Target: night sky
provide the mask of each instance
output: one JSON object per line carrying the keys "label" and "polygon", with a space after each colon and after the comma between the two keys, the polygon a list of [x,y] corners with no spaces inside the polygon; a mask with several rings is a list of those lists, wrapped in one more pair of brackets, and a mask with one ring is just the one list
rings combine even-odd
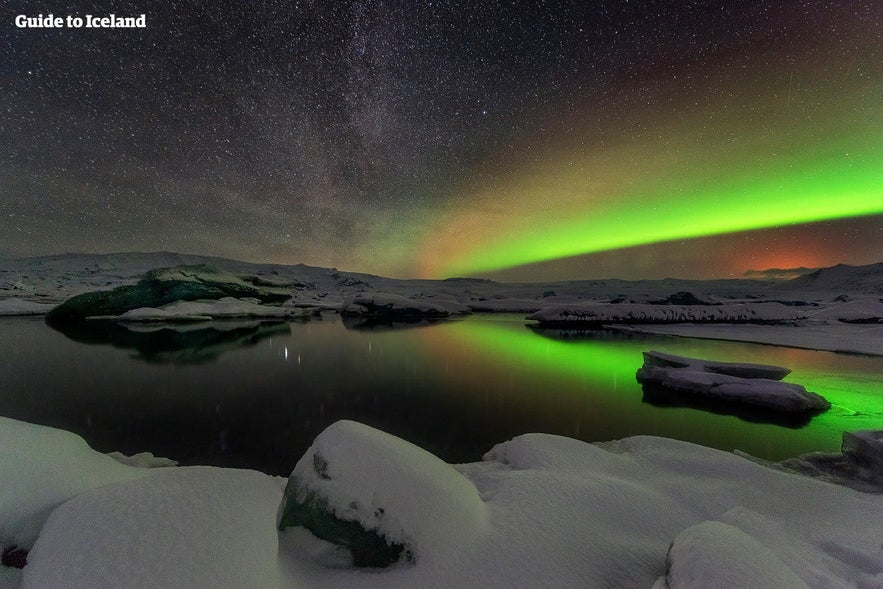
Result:
{"label": "night sky", "polygon": [[[302,263],[400,277],[484,276],[520,280],[576,278],[732,277],[753,269],[883,261],[883,4],[879,0],[807,1],[416,2],[228,1],[55,2],[4,2],[0,30],[0,256],[20,257],[67,252],[175,251],[275,263]],[[14,16],[146,14],[147,29],[18,29]]]}

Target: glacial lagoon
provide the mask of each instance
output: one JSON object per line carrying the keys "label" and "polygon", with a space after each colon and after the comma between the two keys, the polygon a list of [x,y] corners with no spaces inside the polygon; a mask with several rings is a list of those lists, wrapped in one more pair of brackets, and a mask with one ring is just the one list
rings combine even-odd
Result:
{"label": "glacial lagoon", "polygon": [[[0,341],[0,415],[74,431],[98,451],[149,452],[187,463],[251,468],[286,476],[317,434],[338,419],[355,419],[416,443],[449,462],[474,462],[495,444],[525,432],[545,432],[596,442],[636,435],[667,436],[725,450],[738,449],[764,459],[778,460],[812,451],[837,451],[842,430],[883,429],[883,359],[744,343],[659,336],[625,335],[607,331],[575,332],[541,330],[526,325],[522,315],[479,315],[433,323],[378,325],[345,323],[335,314],[304,322],[219,322],[125,327],[114,323],[100,323],[68,333],[57,332],[38,318],[3,318],[3,337]],[[828,398],[834,407],[806,423],[776,422],[719,408],[685,406],[645,394],[633,375],[642,362],[641,352],[650,348],[674,354],[728,361],[778,364],[794,370],[788,379]]]}

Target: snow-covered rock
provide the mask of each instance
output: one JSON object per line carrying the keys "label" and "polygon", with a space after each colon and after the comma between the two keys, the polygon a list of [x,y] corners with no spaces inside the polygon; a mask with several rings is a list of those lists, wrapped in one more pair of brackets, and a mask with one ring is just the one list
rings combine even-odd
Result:
{"label": "snow-covered rock", "polygon": [[773,323],[799,320],[805,316],[793,308],[777,303],[755,303],[712,305],[661,305],[620,303],[615,304],[564,305],[543,309],[528,316],[527,320],[534,320],[546,325],[555,326],[600,325],[607,323],[641,324],[646,323],[678,323],[682,322],[695,323]]}
{"label": "snow-covered rock", "polygon": [[646,387],[660,387],[668,391],[713,400],[718,402],[748,406],[766,410],[794,413],[815,413],[830,409],[830,403],[818,394],[810,392],[800,385],[779,381],[791,371],[780,367],[751,364],[709,362],[651,351],[644,353],[644,365],[636,372],[636,379]]}
{"label": "snow-covered rock", "polygon": [[879,468],[883,471],[883,430],[861,430],[856,432],[845,432],[843,436],[842,453],[857,463],[870,467]]}
{"label": "snow-covered rock", "polygon": [[862,430],[855,432],[843,432],[841,453],[826,453],[816,452],[785,460],[781,464],[784,468],[827,481],[848,486],[861,491],[883,494],[883,430]]}
{"label": "snow-covered rock", "polygon": [[387,566],[400,559],[410,561],[450,559],[486,527],[487,519],[486,508],[476,488],[467,478],[427,451],[386,433],[352,421],[339,421],[322,432],[299,461],[289,479],[278,515],[279,530],[295,526],[304,526],[319,537],[350,549],[355,566]]}

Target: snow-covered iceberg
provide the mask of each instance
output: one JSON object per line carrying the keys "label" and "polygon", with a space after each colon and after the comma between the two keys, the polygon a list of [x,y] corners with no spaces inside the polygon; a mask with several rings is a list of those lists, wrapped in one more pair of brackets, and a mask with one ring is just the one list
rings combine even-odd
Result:
{"label": "snow-covered iceberg", "polygon": [[194,301],[204,299],[221,299],[226,297],[243,298],[253,298],[265,303],[281,303],[290,299],[290,290],[286,288],[255,285],[218,267],[206,264],[183,266],[150,270],[136,284],[120,286],[108,291],[90,292],[75,296],[53,309],[47,316],[47,320],[56,324],[80,320],[96,316],[117,316],[134,309],[150,307],[157,308],[178,301]]}
{"label": "snow-covered iceberg", "polygon": [[281,319],[305,316],[308,312],[301,309],[263,305],[256,299],[239,299],[231,297],[225,297],[218,300],[178,301],[157,308],[143,307],[130,310],[116,317],[116,321],[131,322],[163,322],[196,321],[219,319],[242,318],[260,318]]}
{"label": "snow-covered iceberg", "polygon": [[830,409],[830,403],[818,394],[807,391],[803,386],[780,381],[791,371],[781,367],[753,364],[715,362],[677,356],[654,351],[644,352],[644,365],[636,372],[636,380],[646,387],[658,387],[672,392],[729,404],[745,406],[770,411],[794,413],[818,413]]}
{"label": "snow-covered iceberg", "polygon": [[[405,319],[438,318],[448,317],[451,313],[450,306],[437,301],[411,299],[403,296],[385,293],[370,293],[355,295],[344,300],[341,309],[341,315],[386,320]],[[458,305],[458,312],[468,312],[468,308],[462,305]]]}

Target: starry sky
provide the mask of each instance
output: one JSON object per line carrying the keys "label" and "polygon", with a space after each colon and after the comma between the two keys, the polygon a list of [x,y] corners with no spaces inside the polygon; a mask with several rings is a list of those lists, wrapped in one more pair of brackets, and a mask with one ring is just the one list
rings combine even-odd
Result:
{"label": "starry sky", "polygon": [[[19,257],[70,252],[175,251],[275,263],[301,263],[400,277],[480,276],[522,281],[589,278],[734,277],[749,270],[883,261],[883,4],[876,0],[502,2],[370,1],[267,1],[11,2],[0,9],[0,256]],[[146,29],[17,29],[14,16],[45,14],[147,16]]]}

